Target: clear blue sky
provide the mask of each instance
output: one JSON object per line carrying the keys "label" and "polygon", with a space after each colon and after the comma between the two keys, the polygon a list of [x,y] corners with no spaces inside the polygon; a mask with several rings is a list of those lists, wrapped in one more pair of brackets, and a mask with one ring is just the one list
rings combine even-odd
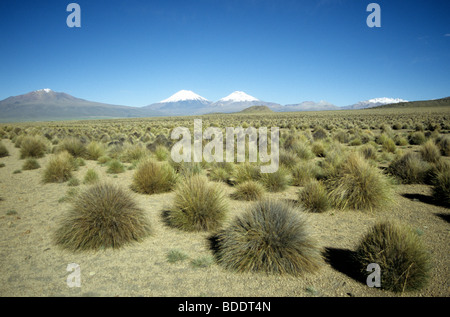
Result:
{"label": "clear blue sky", "polygon": [[[285,104],[324,100],[342,106],[377,97],[388,97],[412,100],[432,99],[450,96],[450,0],[411,1],[397,0],[307,0],[167,0],[155,1],[133,0],[44,0],[40,1],[0,0],[0,100],[12,96],[43,88],[49,88],[93,101],[132,106],[144,106],[164,99],[181,89],[191,90],[214,102],[236,90],[241,90],[262,100]],[[68,28],[66,7],[71,1],[81,5],[81,28]],[[381,5],[381,28],[368,28],[366,7],[371,1]]]}

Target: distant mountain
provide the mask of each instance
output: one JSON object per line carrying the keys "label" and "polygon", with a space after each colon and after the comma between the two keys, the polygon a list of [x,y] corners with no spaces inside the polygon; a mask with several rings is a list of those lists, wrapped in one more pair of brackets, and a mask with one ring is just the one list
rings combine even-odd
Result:
{"label": "distant mountain", "polygon": [[252,106],[250,107],[240,111],[239,113],[268,113],[268,112],[272,113],[275,112],[268,107],[266,106]]}
{"label": "distant mountain", "polygon": [[389,104],[393,104],[405,102],[409,102],[406,100],[395,98],[388,98],[384,97],[382,98],[376,98],[364,101],[361,101],[355,104],[343,107],[340,109],[349,109],[353,110],[360,109],[372,108],[380,106]]}
{"label": "distant mountain", "polygon": [[132,107],[100,103],[77,98],[63,92],[56,92],[50,89],[41,89],[22,95],[10,97],[0,101],[0,122],[23,121],[40,121],[61,120],[115,118],[149,117],[160,116],[177,116],[228,113],[251,113],[284,112],[364,109],[373,108],[450,106],[450,97],[433,100],[409,102],[403,99],[383,98],[377,98],[359,102],[345,107],[338,107],[326,101],[315,102],[311,101],[306,101],[296,104],[281,105],[273,102],[266,102],[240,91],[236,91],[216,102],[211,101],[189,90],[181,90],[168,98],[156,103],[143,107]]}
{"label": "distant mountain", "polygon": [[181,90],[176,93],[170,97],[157,103],[155,103],[141,108],[145,111],[156,111],[165,115],[173,116],[192,115],[202,114],[206,113],[211,112],[210,107],[212,102],[201,96],[191,91],[187,90]]}
{"label": "distant mountain", "polygon": [[0,121],[4,122],[15,121],[40,121],[78,119],[107,118],[118,118],[156,116],[161,114],[159,112],[144,110],[141,108],[107,104],[89,101],[71,96],[71,95],[61,92],[56,92],[50,89],[42,89],[21,95],[10,97],[0,101]]}
{"label": "distant mountain", "polygon": [[289,104],[273,110],[278,111],[288,112],[303,111],[315,111],[336,110],[341,110],[342,108],[336,106],[326,101],[315,102],[311,101],[307,101],[297,104]]}
{"label": "distant mountain", "polygon": [[450,107],[450,97],[446,97],[446,98],[437,99],[420,101],[404,102],[395,103],[376,107],[377,109],[380,108],[401,108],[428,107]]}
{"label": "distant mountain", "polygon": [[275,108],[281,106],[281,105],[272,102],[268,102],[262,101],[256,98],[241,91],[236,91],[212,104],[210,108],[212,112],[223,112],[227,113],[234,112],[238,112],[243,110],[249,107],[255,106],[259,106],[263,105],[271,108]]}

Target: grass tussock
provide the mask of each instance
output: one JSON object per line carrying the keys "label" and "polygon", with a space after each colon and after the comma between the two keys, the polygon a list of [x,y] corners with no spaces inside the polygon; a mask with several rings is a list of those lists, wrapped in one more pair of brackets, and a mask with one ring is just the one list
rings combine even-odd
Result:
{"label": "grass tussock", "polygon": [[179,183],[176,189],[173,204],[168,213],[167,219],[170,225],[176,228],[187,231],[208,231],[215,230],[221,227],[226,217],[228,210],[228,203],[222,190],[216,184],[209,182],[206,176],[202,175],[193,175]]}
{"label": "grass tussock", "polygon": [[34,158],[27,158],[24,162],[22,166],[22,169],[25,170],[32,170],[40,168],[40,165],[38,161]]}
{"label": "grass tussock", "polygon": [[99,181],[99,177],[95,170],[93,169],[88,169],[83,179],[83,184],[93,184]]}
{"label": "grass tussock", "polygon": [[288,170],[281,166],[276,172],[270,173],[261,173],[260,181],[263,184],[267,191],[272,192],[281,192],[287,189],[290,184],[291,180],[291,175]]}
{"label": "grass tussock", "polygon": [[264,200],[256,203],[251,209],[234,219],[230,225],[215,236],[217,243],[215,255],[218,263],[228,269],[239,272],[263,272],[271,274],[288,274],[296,276],[305,273],[311,273],[317,271],[322,263],[321,249],[311,234],[311,229],[304,215],[292,206],[284,202]]}
{"label": "grass tussock", "polygon": [[298,164],[292,169],[291,174],[291,185],[296,186],[305,186],[310,180],[319,178],[321,175],[321,169],[315,162],[311,161],[303,161]]}
{"label": "grass tussock", "polygon": [[407,152],[407,153],[394,159],[389,166],[387,171],[391,174],[396,177],[400,180],[405,184],[420,184],[425,183],[431,168],[431,165],[423,160],[420,154],[413,152]]}
{"label": "grass tussock", "polygon": [[324,212],[330,209],[331,206],[329,201],[328,194],[326,187],[320,182],[312,178],[303,188],[299,190],[298,194],[298,198],[299,202],[303,205],[305,209],[311,212],[318,212],[316,213]]}
{"label": "grass tussock", "polygon": [[71,200],[72,206],[70,210],[64,217],[54,236],[56,244],[71,251],[90,250],[97,250],[107,248],[118,248],[135,241],[140,241],[150,234],[150,225],[142,209],[139,208],[136,203],[128,192],[114,185],[106,183],[99,183],[78,194],[75,198]]}
{"label": "grass tussock", "polygon": [[63,139],[58,145],[56,150],[57,152],[66,151],[70,153],[73,157],[82,157],[86,156],[87,150],[86,151],[86,147],[81,141],[81,140],[75,137],[70,137]]}
{"label": "grass tussock", "polygon": [[47,141],[44,137],[38,136],[25,136],[22,140],[20,144],[20,157],[21,159],[30,158],[40,158],[44,156],[47,150]]}
{"label": "grass tussock", "polygon": [[388,203],[392,201],[392,187],[389,179],[377,167],[373,166],[358,153],[351,153],[342,165],[338,174],[327,181],[327,186],[329,193],[330,200],[333,206],[340,209],[374,210],[384,206]]}
{"label": "grass tussock", "polygon": [[3,157],[9,156],[9,152],[4,144],[0,142],[0,158]]}
{"label": "grass tussock", "polygon": [[400,292],[415,290],[422,288],[426,283],[429,277],[429,272],[431,267],[429,254],[418,236],[414,231],[407,227],[388,222],[376,223],[363,238],[358,247],[355,254],[356,261],[359,265],[363,274],[369,274],[366,270],[368,264],[375,263],[379,265],[381,269],[381,288],[391,291]]}
{"label": "grass tussock", "polygon": [[438,171],[432,181],[433,184],[432,189],[432,195],[436,202],[445,206],[450,207],[450,169],[447,168],[441,171]]}
{"label": "grass tussock", "polygon": [[68,180],[72,177],[72,171],[74,167],[73,161],[73,157],[66,151],[53,155],[50,159],[44,171],[43,180],[46,183],[60,183],[64,182]]}
{"label": "grass tussock", "polygon": [[172,166],[164,162],[158,162],[148,159],[140,162],[135,171],[133,176],[132,189],[139,193],[146,194],[156,194],[171,191],[174,187],[178,179],[177,175]]}
{"label": "grass tussock", "polygon": [[247,181],[240,184],[236,185],[235,190],[231,195],[231,198],[238,200],[253,201],[260,200],[262,199],[264,194],[265,194],[265,190],[264,186],[259,183],[255,181]]}
{"label": "grass tussock", "polygon": [[440,160],[441,156],[440,150],[438,146],[435,144],[433,140],[429,140],[423,144],[420,148],[420,153],[422,157],[423,160],[430,163],[436,163]]}
{"label": "grass tussock", "polygon": [[106,149],[105,145],[96,141],[92,141],[87,145],[85,155],[86,159],[91,160],[97,160],[101,157],[105,155],[106,151]]}
{"label": "grass tussock", "polygon": [[112,174],[116,174],[123,173],[125,170],[125,166],[117,159],[111,159],[107,164],[107,173]]}

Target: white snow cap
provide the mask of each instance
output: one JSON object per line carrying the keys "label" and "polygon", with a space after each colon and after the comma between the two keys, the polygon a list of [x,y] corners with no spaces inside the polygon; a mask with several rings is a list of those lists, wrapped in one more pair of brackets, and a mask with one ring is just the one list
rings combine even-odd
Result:
{"label": "white snow cap", "polygon": [[259,101],[258,99],[245,93],[241,91],[236,91],[225,97],[219,100],[220,101],[222,102],[231,101],[239,102],[244,101]]}
{"label": "white snow cap", "polygon": [[383,97],[381,98],[376,98],[365,101],[365,102],[370,103],[378,103],[389,104],[394,103],[407,102],[407,100],[405,100],[397,98],[391,98]]}
{"label": "white snow cap", "polygon": [[35,91],[38,92],[43,92],[48,93],[52,91],[51,89],[47,88],[43,89],[42,89]]}
{"label": "white snow cap", "polygon": [[161,103],[175,102],[191,100],[205,101],[209,101],[208,100],[193,92],[189,90],[181,90],[176,93],[170,97],[166,99],[161,101]]}

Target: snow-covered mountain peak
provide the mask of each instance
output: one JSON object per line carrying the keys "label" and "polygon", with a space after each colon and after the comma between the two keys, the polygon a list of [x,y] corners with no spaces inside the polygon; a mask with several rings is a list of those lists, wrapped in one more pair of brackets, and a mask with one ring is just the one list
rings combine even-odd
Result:
{"label": "snow-covered mountain peak", "polygon": [[371,103],[375,103],[390,104],[394,103],[407,102],[407,100],[405,100],[398,98],[392,98],[383,97],[379,98],[375,98],[362,102]]}
{"label": "snow-covered mountain peak", "polygon": [[229,95],[219,100],[218,102],[228,102],[230,101],[235,102],[254,101],[259,101],[258,99],[245,93],[241,91],[235,91]]}
{"label": "snow-covered mountain peak", "polygon": [[182,101],[189,101],[193,100],[198,101],[208,101],[207,99],[189,90],[181,90],[176,93],[170,97],[166,99],[161,101],[161,103],[179,102]]}
{"label": "snow-covered mountain peak", "polygon": [[48,88],[43,89],[37,90],[34,92],[43,92],[48,93],[52,92],[52,90]]}

